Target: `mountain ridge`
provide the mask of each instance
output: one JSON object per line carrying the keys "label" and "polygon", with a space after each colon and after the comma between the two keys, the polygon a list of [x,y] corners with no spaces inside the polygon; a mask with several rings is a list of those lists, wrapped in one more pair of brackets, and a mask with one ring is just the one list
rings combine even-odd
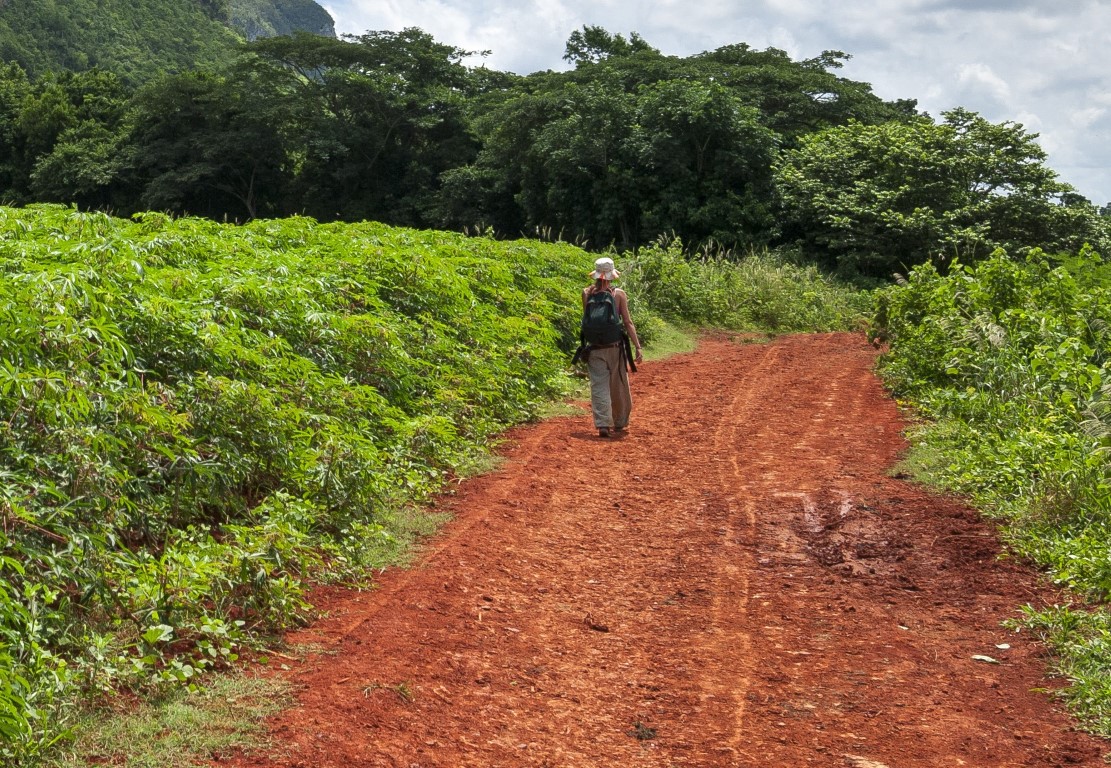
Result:
{"label": "mountain ridge", "polygon": [[229,62],[241,41],[305,31],[335,38],[334,23],[327,11],[314,0],[0,0],[0,61],[17,63],[33,77],[41,77],[50,72],[81,71],[96,67],[115,73],[124,81],[137,85],[165,72],[176,72]]}
{"label": "mountain ridge", "polygon": [[335,24],[330,14],[314,0],[230,0],[230,24],[250,41],[263,37],[283,36],[302,31],[327,37],[336,38]]}

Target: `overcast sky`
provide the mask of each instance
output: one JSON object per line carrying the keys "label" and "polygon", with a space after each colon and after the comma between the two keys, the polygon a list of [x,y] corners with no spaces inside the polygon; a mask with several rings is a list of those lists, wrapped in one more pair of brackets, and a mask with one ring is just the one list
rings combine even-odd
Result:
{"label": "overcast sky", "polygon": [[567,69],[562,57],[568,35],[587,24],[627,36],[634,31],[666,55],[687,56],[742,41],[757,49],[776,47],[796,60],[814,57],[825,50],[841,50],[853,56],[839,75],[872,84],[875,93],[884,99],[913,98],[934,117],[954,106],[963,106],[994,122],[1014,121],[1038,135],[1058,176],[1100,206],[1111,201],[1111,71],[1107,55],[1111,36],[1111,0],[736,0],[471,0],[318,0],[333,14],[339,34],[420,27],[439,41],[465,49],[492,51],[485,61],[489,68],[526,74],[545,69]]}

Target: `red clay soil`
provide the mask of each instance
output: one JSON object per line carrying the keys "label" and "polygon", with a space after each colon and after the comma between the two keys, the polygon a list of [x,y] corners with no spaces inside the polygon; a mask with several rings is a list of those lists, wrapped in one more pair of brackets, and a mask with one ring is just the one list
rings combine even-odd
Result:
{"label": "red clay soil", "polygon": [[632,378],[635,403],[632,428],[618,439],[601,440],[586,417],[559,418],[510,432],[499,472],[468,481],[438,503],[455,517],[426,547],[416,568],[386,572],[373,592],[320,591],[318,598],[328,617],[288,640],[321,648],[288,671],[298,687],[296,707],[270,721],[274,743],[268,752],[223,756],[218,765],[316,767],[591,766],[850,766],[876,768],[1102,765],[1108,743],[1077,731],[1047,693],[1043,652],[1029,636],[1000,626],[1023,604],[1052,598],[1030,569],[1002,559],[993,528],[968,506],[892,476],[891,468],[905,448],[903,419],[872,373],[876,352],[857,334],[789,336],[764,344],[706,340],[696,353],[644,365]]}

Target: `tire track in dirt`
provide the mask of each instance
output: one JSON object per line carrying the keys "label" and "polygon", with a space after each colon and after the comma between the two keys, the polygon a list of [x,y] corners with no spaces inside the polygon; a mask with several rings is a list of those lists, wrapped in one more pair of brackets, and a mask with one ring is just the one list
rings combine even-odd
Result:
{"label": "tire track in dirt", "polygon": [[[289,640],[318,650],[288,673],[300,687],[295,707],[270,721],[275,746],[269,752],[224,756],[213,765],[306,767],[421,766],[840,766],[862,757],[890,767],[1102,765],[1103,742],[1075,732],[1047,697],[1029,691],[1044,684],[1038,647],[998,625],[1039,590],[1034,573],[999,561],[991,529],[970,509],[889,476],[888,470],[904,446],[900,416],[870,371],[876,352],[857,335],[787,336],[765,345],[706,340],[697,353],[646,365],[633,378],[635,405],[630,435],[611,441],[597,438],[587,416],[553,420],[509,433],[503,468],[465,483],[439,503],[455,518],[427,546],[415,569],[387,572],[373,593],[320,589],[313,598],[329,615]],[[970,659],[975,654],[997,655],[1002,663],[989,667]]]}
{"label": "tire track in dirt", "polygon": [[[717,468],[716,481],[726,513],[720,522],[722,546],[721,554],[713,559],[717,570],[712,607],[714,631],[705,644],[705,653],[717,662],[720,674],[703,682],[707,695],[715,699],[723,711],[714,718],[732,724],[730,730],[723,734],[716,752],[734,761],[741,756],[752,758],[746,751],[745,707],[754,658],[748,613],[750,594],[749,575],[752,571],[756,532],[755,505],[750,495],[737,493],[745,487],[746,473],[738,447],[740,434],[756,402],[767,397],[779,350],[775,346],[753,349],[763,353],[760,359],[742,371],[741,381],[728,379],[715,383],[720,391],[731,392],[732,397],[716,429],[710,453]],[[730,361],[722,360],[723,369]]]}

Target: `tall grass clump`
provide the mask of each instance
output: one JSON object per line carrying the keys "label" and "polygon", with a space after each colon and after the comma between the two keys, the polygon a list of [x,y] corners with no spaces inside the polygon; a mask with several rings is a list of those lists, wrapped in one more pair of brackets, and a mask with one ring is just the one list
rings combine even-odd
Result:
{"label": "tall grass clump", "polygon": [[999,518],[1012,551],[1043,567],[1052,580],[1075,596],[1071,604],[1044,610],[1027,608],[1027,622],[1056,648],[1061,671],[1075,683],[1063,694],[1095,731],[1111,736],[1111,616],[1106,608],[1111,595],[1111,325],[1111,268],[1096,254],[1087,250],[1064,260],[1036,252],[1020,261],[1000,253],[974,266],[956,265],[944,276],[928,264],[914,270],[904,284],[888,288],[878,299],[877,331],[891,342],[880,369],[896,396],[912,404],[929,425],[917,433],[918,452],[933,480],[971,496],[980,507]]}
{"label": "tall grass clump", "polygon": [[[754,252],[742,258],[734,258],[728,253],[711,251],[692,257],[684,255],[681,242],[671,240],[640,250],[628,259],[621,283],[644,308],[648,328],[656,318],[697,327],[777,333],[788,332],[845,330],[862,327],[871,309],[871,295],[866,291],[828,277],[812,265],[801,265],[773,252]],[[642,323],[634,316],[639,331]]]}

